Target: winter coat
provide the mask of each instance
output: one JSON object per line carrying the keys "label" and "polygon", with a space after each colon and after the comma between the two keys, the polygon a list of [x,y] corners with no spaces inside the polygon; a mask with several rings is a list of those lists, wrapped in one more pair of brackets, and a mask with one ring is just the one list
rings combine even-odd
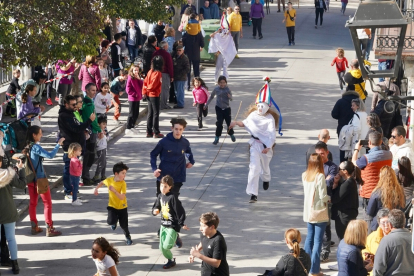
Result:
{"label": "winter coat", "polygon": [[290,250],[290,254],[283,255],[280,259],[276,266],[276,268],[270,271],[266,271],[265,275],[278,276],[307,276],[302,266],[302,264],[309,273],[311,265],[311,258],[301,247],[300,252],[298,259],[292,255],[293,251],[294,250]]}
{"label": "winter coat", "polygon": [[359,69],[353,69],[346,73],[344,77],[344,81],[348,84],[346,90],[347,91],[356,91],[361,99],[364,100],[366,97],[364,93],[365,89],[365,82],[362,76],[361,70]]}
{"label": "winter coat", "polygon": [[181,56],[176,55],[173,59],[174,82],[175,81],[186,81],[187,79],[187,75],[190,71],[190,65],[188,57],[184,54],[179,55]]}
{"label": "winter coat", "polygon": [[66,109],[64,105],[61,105],[59,112],[58,119],[58,124],[60,136],[65,138],[62,147],[66,153],[70,144],[76,142],[83,146],[85,143],[85,136],[84,131],[91,125],[92,121],[88,118],[83,123],[78,120],[75,115],[72,111]]}
{"label": "winter coat", "polygon": [[380,120],[382,129],[383,129],[383,134],[388,140],[391,136],[391,125],[393,121],[394,116],[394,112],[390,113],[389,113],[384,110],[384,106],[387,101],[383,99],[381,99],[378,103],[374,111],[378,116]]}
{"label": "winter coat", "polygon": [[18,94],[17,93],[21,88],[18,82],[19,80],[15,77],[13,77],[13,78],[9,86],[8,85],[7,94],[12,95]]}
{"label": "winter coat", "polygon": [[364,248],[353,245],[346,244],[344,240],[341,240],[338,246],[337,256],[338,264],[338,276],[364,276],[368,275],[368,273],[364,266],[363,261],[361,250]]}
{"label": "winter coat", "polygon": [[331,110],[331,115],[334,119],[338,120],[337,133],[338,134],[339,134],[343,126],[348,124],[351,119],[353,118],[354,112],[351,108],[351,103],[353,99],[359,98],[359,94],[357,92],[353,91],[346,91],[346,92],[342,94],[342,98],[337,101],[332,111]]}
{"label": "winter coat", "polygon": [[97,87],[97,91],[99,91],[101,86],[101,77],[99,67],[97,64],[93,64],[92,66],[88,67],[86,65],[82,64],[78,77],[82,82],[82,91],[86,91],[85,86],[90,83],[94,83]]}
{"label": "winter coat", "polygon": [[143,71],[146,75],[151,68],[151,62],[153,55],[153,54],[156,50],[156,49],[153,45],[146,43],[143,47]]}
{"label": "winter coat", "polygon": [[142,98],[142,93],[143,81],[140,79],[133,78],[130,76],[128,76],[126,87],[126,92],[128,95],[128,101],[140,101]]}
{"label": "winter coat", "polygon": [[[136,33],[135,36],[135,48],[139,48],[140,45],[142,45],[142,33],[140,27],[135,25],[135,29]],[[127,26],[125,31],[126,33],[126,43],[128,46],[128,40],[129,36],[130,26]]]}
{"label": "winter coat", "polygon": [[185,48],[185,53],[190,61],[199,61],[200,59],[200,47],[204,49],[204,38],[201,33],[200,31],[197,35],[191,35],[187,33],[184,34],[182,38],[183,44]]}
{"label": "winter coat", "polygon": [[[158,178],[160,181],[162,177],[166,175],[170,175],[174,180],[174,182],[186,182],[186,156],[191,164],[195,163],[189,142],[186,138],[182,137],[179,139],[175,139],[172,132],[167,134],[164,138],[159,141],[156,147],[150,152],[152,172],[160,168],[161,174]],[[158,154],[161,161],[158,167],[157,167],[156,163]]]}
{"label": "winter coat", "polygon": [[167,74],[171,77],[169,78],[174,78],[173,62],[172,60],[171,53],[170,55],[167,51],[163,49],[159,49],[153,53],[153,57],[157,56],[161,56],[163,58],[164,62],[162,73],[166,73]]}
{"label": "winter coat", "polygon": [[12,186],[23,190],[26,186],[25,169],[20,169],[17,175],[16,171],[11,167],[6,168],[8,169],[0,169],[0,220],[0,224],[3,224],[15,222],[18,220],[18,214],[13,196],[13,191]]}
{"label": "winter coat", "polygon": [[155,25],[155,26],[153,30],[155,36],[156,36],[158,43],[162,41],[164,37],[165,33],[165,26],[163,25],[157,25],[159,24]]}
{"label": "winter coat", "polygon": [[342,183],[336,188],[332,190],[331,201],[334,209],[338,211],[338,215],[342,218],[355,219],[358,215],[359,200],[358,193],[358,188],[355,179],[351,177]]}

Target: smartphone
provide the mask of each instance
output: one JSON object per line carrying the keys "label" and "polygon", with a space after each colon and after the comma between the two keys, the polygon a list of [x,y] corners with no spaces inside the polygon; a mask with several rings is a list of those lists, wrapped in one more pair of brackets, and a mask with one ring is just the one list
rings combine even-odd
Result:
{"label": "smartphone", "polygon": [[369,140],[360,140],[360,145],[364,146],[368,146],[369,142]]}

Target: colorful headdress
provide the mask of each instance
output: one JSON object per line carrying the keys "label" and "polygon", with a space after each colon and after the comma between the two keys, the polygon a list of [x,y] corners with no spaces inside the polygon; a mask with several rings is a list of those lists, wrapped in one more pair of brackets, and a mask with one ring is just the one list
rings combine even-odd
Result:
{"label": "colorful headdress", "polygon": [[221,29],[225,30],[227,30],[225,29],[230,30],[230,22],[228,21],[228,17],[226,13],[227,12],[223,12],[223,13],[220,24],[221,25]]}
{"label": "colorful headdress", "polygon": [[256,104],[261,103],[266,103],[270,106],[269,107],[273,104],[274,106],[277,110],[279,114],[279,129],[278,131],[281,136],[284,134],[281,132],[282,128],[282,115],[280,110],[278,106],[271,96],[271,93],[269,84],[272,80],[267,76],[262,79],[266,82],[265,83],[259,91],[256,97]]}

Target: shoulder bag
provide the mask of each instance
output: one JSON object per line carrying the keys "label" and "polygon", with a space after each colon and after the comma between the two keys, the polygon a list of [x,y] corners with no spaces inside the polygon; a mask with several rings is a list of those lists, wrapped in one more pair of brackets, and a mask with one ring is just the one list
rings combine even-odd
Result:
{"label": "shoulder bag", "polygon": [[362,87],[361,83],[358,83],[358,84],[363,92],[366,98],[368,95],[368,94],[366,90]]}
{"label": "shoulder bag", "polygon": [[[297,259],[301,265],[304,271],[305,275],[308,275],[308,271],[307,270],[304,266],[302,262],[301,263],[300,259],[295,257],[295,259]],[[293,254],[292,255],[293,257]]]}
{"label": "shoulder bag", "polygon": [[[317,210],[314,209],[314,201],[316,194],[316,187],[315,189],[312,202],[310,215],[308,219],[310,221],[329,221],[328,210],[325,202],[324,204],[324,208]],[[317,181],[317,177],[319,176],[316,176],[315,181]]]}
{"label": "shoulder bag", "polygon": [[[35,183],[38,195],[39,194],[44,194],[48,191],[49,187],[49,183],[47,177],[41,178],[37,178],[36,173],[36,171],[33,166],[30,156],[30,150],[29,153],[28,159],[32,170],[34,175],[34,180],[33,182]],[[39,162],[36,168],[37,169],[39,165],[42,165],[42,159],[39,159]]]}

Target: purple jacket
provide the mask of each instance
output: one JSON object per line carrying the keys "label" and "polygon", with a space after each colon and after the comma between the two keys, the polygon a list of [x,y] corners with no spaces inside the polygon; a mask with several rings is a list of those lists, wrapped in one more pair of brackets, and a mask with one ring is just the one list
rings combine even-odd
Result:
{"label": "purple jacket", "polygon": [[131,76],[128,76],[126,87],[126,92],[128,95],[128,101],[140,101],[142,98],[142,93],[143,81],[139,79],[132,78]]}
{"label": "purple jacket", "polygon": [[94,64],[90,67],[86,67],[86,65],[82,64],[79,74],[78,78],[82,81],[82,91],[86,91],[85,87],[88,83],[92,83],[96,84],[97,88],[97,91],[100,91],[101,81],[101,77],[98,65]]}
{"label": "purple jacket", "polygon": [[27,102],[22,104],[21,107],[20,111],[18,115],[18,119],[20,119],[24,117],[26,115],[30,113],[40,113],[40,108],[38,107],[35,108],[33,105],[32,101],[32,97],[28,95],[27,100]]}
{"label": "purple jacket", "polygon": [[263,18],[266,16],[264,15],[263,6],[259,3],[260,4],[255,3],[252,6],[251,4],[250,14],[250,18]]}

